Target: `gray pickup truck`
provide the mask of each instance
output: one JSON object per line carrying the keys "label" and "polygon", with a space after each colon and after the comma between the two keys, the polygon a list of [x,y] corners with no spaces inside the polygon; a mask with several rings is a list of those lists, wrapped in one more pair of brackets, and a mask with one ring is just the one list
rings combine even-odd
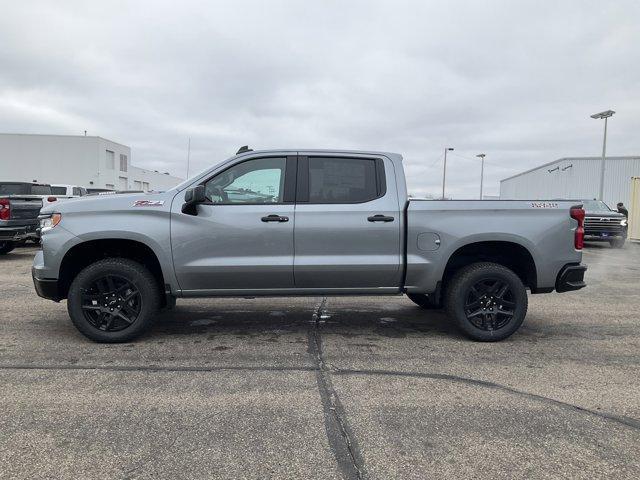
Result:
{"label": "gray pickup truck", "polygon": [[173,306],[176,298],[222,296],[236,297],[318,295],[404,295],[425,309],[446,308],[449,316],[465,335],[479,341],[503,340],[517,330],[527,315],[527,288],[533,293],[562,292],[583,288],[585,266],[581,264],[584,210],[572,201],[436,201],[408,199],[401,155],[381,152],[307,150],[242,151],[166,192],[142,194],[120,194],[69,201],[42,209],[42,250],[36,254],[32,271],[37,294],[56,301],[66,298],[69,315],[79,331],[92,340],[103,342],[131,341],[153,324],[157,308]]}
{"label": "gray pickup truck", "polygon": [[39,224],[38,217],[41,209],[47,197],[51,195],[51,185],[23,182],[10,182],[0,181],[0,256],[12,251],[21,241],[38,239],[37,230]]}

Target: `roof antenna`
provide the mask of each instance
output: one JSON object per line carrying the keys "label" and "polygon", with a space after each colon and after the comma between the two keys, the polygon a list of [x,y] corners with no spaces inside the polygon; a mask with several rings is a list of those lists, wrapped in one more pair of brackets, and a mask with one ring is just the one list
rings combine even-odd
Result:
{"label": "roof antenna", "polygon": [[189,174],[190,160],[191,140],[189,136],[188,143],[187,162],[187,171],[186,176],[187,180],[189,178]]}
{"label": "roof antenna", "polygon": [[247,146],[249,145],[247,145],[240,147],[240,148],[236,153],[236,155],[247,152],[254,151]]}

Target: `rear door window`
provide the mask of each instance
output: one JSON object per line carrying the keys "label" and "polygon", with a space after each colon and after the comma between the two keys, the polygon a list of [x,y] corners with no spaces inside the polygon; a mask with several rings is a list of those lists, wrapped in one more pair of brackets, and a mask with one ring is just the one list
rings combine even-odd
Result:
{"label": "rear door window", "polygon": [[50,185],[40,185],[32,184],[31,187],[31,194],[34,195],[51,195],[52,193],[52,189]]}
{"label": "rear door window", "polygon": [[309,203],[362,203],[381,197],[375,159],[347,158],[323,157],[309,157]]}

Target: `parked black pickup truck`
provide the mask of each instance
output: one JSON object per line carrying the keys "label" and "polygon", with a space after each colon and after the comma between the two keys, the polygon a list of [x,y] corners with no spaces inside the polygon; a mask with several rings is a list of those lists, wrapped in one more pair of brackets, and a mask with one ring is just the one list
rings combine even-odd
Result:
{"label": "parked black pickup truck", "polygon": [[613,248],[621,248],[625,244],[627,232],[627,220],[624,215],[609,208],[605,202],[596,200],[584,200],[583,207],[585,211],[585,218],[584,225],[586,241],[608,241]]}
{"label": "parked black pickup truck", "polygon": [[38,216],[43,204],[43,198],[51,194],[51,185],[35,184],[24,182],[0,182],[0,255],[6,254],[13,250],[17,243],[25,240],[38,238],[37,229],[39,225]]}

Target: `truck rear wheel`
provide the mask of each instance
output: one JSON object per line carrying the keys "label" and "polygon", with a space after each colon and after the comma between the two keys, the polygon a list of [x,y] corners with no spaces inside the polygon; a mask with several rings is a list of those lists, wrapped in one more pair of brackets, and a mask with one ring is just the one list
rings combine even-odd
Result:
{"label": "truck rear wheel", "polygon": [[434,309],[438,309],[442,308],[442,306],[433,302],[430,296],[426,294],[415,294],[407,293],[407,297],[414,303],[424,309],[428,309],[429,310]]}
{"label": "truck rear wheel", "polygon": [[81,333],[93,341],[107,343],[115,343],[129,341],[141,335],[152,325],[160,305],[160,292],[155,278],[144,266],[131,260],[122,258],[109,258],[92,264],[81,271],[73,281],[69,289],[67,306],[72,322]]}
{"label": "truck rear wheel", "polygon": [[13,242],[5,241],[0,241],[0,255],[8,254],[10,252],[15,248],[15,244]]}
{"label": "truck rear wheel", "polygon": [[451,280],[446,289],[446,306],[449,317],[455,321],[457,326],[464,335],[476,341],[497,341],[505,339],[514,333],[521,325],[526,315],[528,303],[526,290],[521,280],[513,271],[499,264],[485,262],[472,264],[458,271]]}

